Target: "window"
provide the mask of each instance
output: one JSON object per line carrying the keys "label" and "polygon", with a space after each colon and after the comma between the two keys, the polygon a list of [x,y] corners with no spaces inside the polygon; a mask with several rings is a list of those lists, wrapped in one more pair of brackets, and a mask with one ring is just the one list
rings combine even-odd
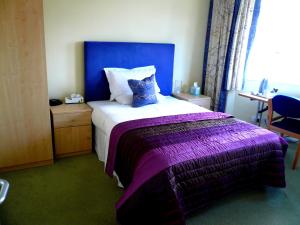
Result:
{"label": "window", "polygon": [[257,91],[257,85],[263,78],[267,78],[269,82],[269,88],[278,88],[285,93],[289,89],[299,88],[300,82],[300,36],[299,27],[300,15],[299,11],[300,5],[300,1],[294,0],[280,1],[282,0],[261,0],[261,6],[260,15],[258,20],[256,34],[251,51],[250,51],[248,60],[247,71],[245,71],[245,90],[252,90]]}

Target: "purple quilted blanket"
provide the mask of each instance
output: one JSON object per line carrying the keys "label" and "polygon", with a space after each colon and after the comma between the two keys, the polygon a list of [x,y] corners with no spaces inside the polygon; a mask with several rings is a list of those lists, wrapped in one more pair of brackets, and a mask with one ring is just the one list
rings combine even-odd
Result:
{"label": "purple quilted blanket", "polygon": [[214,112],[197,113],[137,120],[121,123],[114,127],[111,134],[106,172],[110,175],[116,172],[125,188],[125,192],[116,206],[118,222],[123,225],[141,225],[148,224],[181,225],[185,224],[185,218],[216,199],[242,187],[255,184],[279,187],[285,187],[284,156],[287,149],[287,144],[281,137],[267,130],[236,119],[227,114]]}

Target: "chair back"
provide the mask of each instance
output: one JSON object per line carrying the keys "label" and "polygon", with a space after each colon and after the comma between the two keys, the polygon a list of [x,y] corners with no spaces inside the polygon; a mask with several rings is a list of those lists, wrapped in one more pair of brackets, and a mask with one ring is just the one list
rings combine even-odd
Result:
{"label": "chair back", "polygon": [[294,98],[289,96],[281,95],[276,95],[276,96],[272,98],[272,104],[273,110],[282,116],[286,117],[299,118],[300,118],[300,99]]}

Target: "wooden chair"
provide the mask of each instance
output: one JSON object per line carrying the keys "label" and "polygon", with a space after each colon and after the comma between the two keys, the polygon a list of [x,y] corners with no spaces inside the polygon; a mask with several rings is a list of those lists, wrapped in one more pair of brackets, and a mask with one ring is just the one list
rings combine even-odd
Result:
{"label": "wooden chair", "polygon": [[[300,140],[300,99],[282,95],[278,95],[273,98],[268,100],[268,129],[278,132],[282,135],[280,136],[286,135]],[[300,156],[300,142],[298,145],[293,162],[292,167],[293,171],[296,168],[299,156]],[[280,115],[273,118],[275,112]]]}

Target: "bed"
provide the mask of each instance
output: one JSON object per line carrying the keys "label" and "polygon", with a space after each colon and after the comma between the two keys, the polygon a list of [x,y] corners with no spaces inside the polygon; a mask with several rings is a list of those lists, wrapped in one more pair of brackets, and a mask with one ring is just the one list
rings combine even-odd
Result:
{"label": "bed", "polygon": [[135,120],[145,118],[151,118],[162,116],[166,116],[180,114],[203,112],[208,112],[209,110],[190,103],[185,101],[179,100],[169,96],[162,99],[161,98],[157,104],[150,105],[143,107],[138,108],[134,108],[129,105],[122,105],[114,101],[91,101],[87,103],[93,108],[92,120],[95,127],[94,131],[95,143],[95,149],[97,153],[99,160],[106,164],[107,155],[108,155],[109,140],[111,132],[114,126],[120,123],[131,120]]}
{"label": "bed", "polygon": [[[282,138],[269,131],[237,119],[225,113],[213,112],[187,102],[170,97],[172,89],[174,54],[175,46],[171,44],[137,43],[103,42],[84,42],[85,62],[85,99],[93,109],[92,119],[95,126],[95,148],[100,160],[105,162],[105,170],[111,177],[115,172],[124,187],[124,194],[116,205],[116,216],[119,224],[185,224],[185,218],[223,196],[250,185],[268,185],[276,187],[285,187],[284,155],[287,149],[287,144]],[[108,101],[110,94],[108,85],[103,68],[110,67],[131,68],[148,65],[155,65],[157,82],[164,96],[157,104],[136,108]]]}

